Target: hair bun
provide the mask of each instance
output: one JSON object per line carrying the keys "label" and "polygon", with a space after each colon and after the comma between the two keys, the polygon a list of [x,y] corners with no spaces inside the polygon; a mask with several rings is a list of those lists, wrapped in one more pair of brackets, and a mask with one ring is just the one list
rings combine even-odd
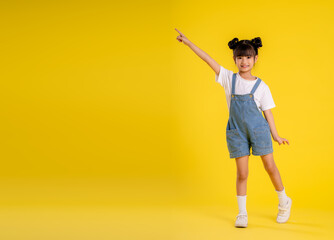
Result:
{"label": "hair bun", "polygon": [[235,38],[231,40],[228,44],[229,48],[231,49],[235,49],[239,42],[239,39],[237,38]]}
{"label": "hair bun", "polygon": [[257,38],[253,38],[251,41],[252,44],[257,48],[262,47],[262,42],[260,37],[255,37]]}

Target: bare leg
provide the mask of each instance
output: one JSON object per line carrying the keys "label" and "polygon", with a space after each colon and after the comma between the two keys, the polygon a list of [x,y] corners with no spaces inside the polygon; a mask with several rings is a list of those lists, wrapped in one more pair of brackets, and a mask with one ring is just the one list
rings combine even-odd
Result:
{"label": "bare leg", "polygon": [[248,161],[249,157],[248,155],[237,158],[235,158],[237,167],[237,177],[236,181],[237,195],[246,195],[247,191],[247,187],[248,169]]}
{"label": "bare leg", "polygon": [[283,189],[283,184],[281,179],[280,174],[276,165],[274,161],[273,154],[274,153],[272,153],[265,155],[261,156],[262,161],[265,168],[265,169],[269,175],[272,182],[274,186],[277,191],[282,191]]}

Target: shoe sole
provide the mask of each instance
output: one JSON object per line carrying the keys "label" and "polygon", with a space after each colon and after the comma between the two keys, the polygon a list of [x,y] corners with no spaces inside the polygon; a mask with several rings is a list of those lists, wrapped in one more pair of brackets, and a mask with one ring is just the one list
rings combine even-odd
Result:
{"label": "shoe sole", "polygon": [[248,226],[246,225],[239,225],[234,227],[238,228],[246,228]]}
{"label": "shoe sole", "polygon": [[290,202],[291,200],[290,205],[290,209],[287,220],[283,222],[280,222],[276,220],[277,223],[285,223],[289,220],[291,212],[292,203],[292,199],[290,197]]}

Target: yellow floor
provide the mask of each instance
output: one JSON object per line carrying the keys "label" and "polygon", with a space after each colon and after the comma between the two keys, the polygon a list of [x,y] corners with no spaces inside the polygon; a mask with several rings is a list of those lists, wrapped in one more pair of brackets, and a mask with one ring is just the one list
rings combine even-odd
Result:
{"label": "yellow floor", "polygon": [[333,212],[302,209],[292,209],[289,221],[284,224],[275,223],[276,215],[276,208],[248,210],[248,228],[234,228],[234,222],[237,209],[230,209],[220,206],[198,206],[194,207],[168,206],[149,206],[145,207],[123,206],[52,206],[3,206],[0,208],[1,220],[0,239],[7,240],[21,239],[26,240],[36,240],[40,239],[49,240],[57,239],[62,240],[72,239],[79,240],[91,239],[98,240],[106,239],[111,240],[135,239],[156,240],[190,240],[201,239],[205,240],[218,239],[254,239],[286,240],[291,239],[334,239],[333,220]]}

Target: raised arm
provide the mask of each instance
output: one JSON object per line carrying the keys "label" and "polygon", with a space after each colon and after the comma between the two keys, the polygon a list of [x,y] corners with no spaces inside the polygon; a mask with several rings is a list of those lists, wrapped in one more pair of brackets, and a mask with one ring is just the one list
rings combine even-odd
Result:
{"label": "raised arm", "polygon": [[176,39],[180,42],[182,42],[191,49],[203,60],[212,68],[217,75],[219,75],[220,69],[220,65],[212,58],[205,52],[198,47],[188,39],[185,35],[175,28],[176,31],[180,34]]}

